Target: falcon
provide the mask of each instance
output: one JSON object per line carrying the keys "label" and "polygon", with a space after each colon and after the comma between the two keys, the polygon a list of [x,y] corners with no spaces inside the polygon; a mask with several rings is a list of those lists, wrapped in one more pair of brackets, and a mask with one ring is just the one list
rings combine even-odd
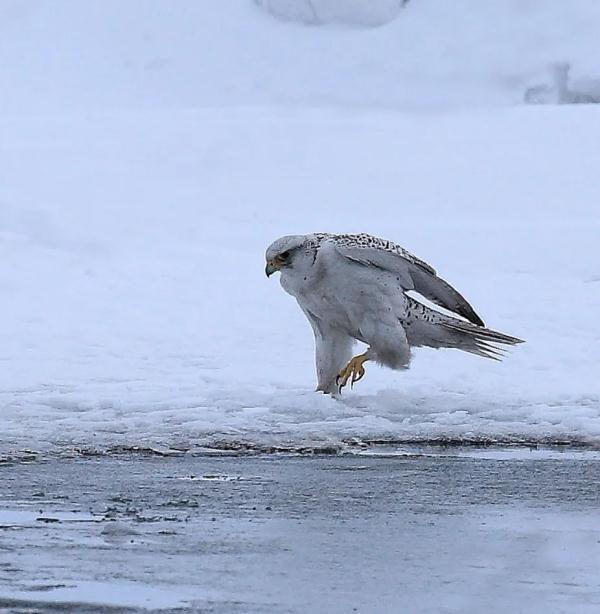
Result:
{"label": "falcon", "polygon": [[[310,323],[315,337],[317,390],[336,396],[350,382],[351,387],[365,375],[364,362],[371,360],[396,371],[409,368],[412,347],[453,348],[498,361],[504,354],[503,346],[512,346],[524,341],[487,328],[469,303],[455,288],[438,276],[432,267],[395,243],[366,234],[316,234],[284,236],[273,242],[266,251],[266,277],[279,270],[282,288],[295,298]],[[363,354],[352,357],[352,348],[356,340],[369,346]],[[449,315],[428,306],[427,301],[456,315]],[[415,293],[428,301],[417,300]]]}

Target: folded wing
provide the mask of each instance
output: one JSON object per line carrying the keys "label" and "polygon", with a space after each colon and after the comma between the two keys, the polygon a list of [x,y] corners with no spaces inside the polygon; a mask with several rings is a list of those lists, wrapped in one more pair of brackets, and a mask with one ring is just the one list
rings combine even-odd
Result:
{"label": "folded wing", "polygon": [[435,269],[399,246],[389,241],[362,234],[364,235],[340,235],[331,238],[338,253],[342,256],[360,265],[376,267],[396,275],[402,288],[407,291],[414,290],[434,303],[463,317],[475,325],[484,326],[484,323],[464,297],[446,281],[437,276]]}

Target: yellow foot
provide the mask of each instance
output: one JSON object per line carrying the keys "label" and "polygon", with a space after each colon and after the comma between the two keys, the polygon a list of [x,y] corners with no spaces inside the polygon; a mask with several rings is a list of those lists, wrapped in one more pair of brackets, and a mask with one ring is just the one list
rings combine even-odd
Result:
{"label": "yellow foot", "polygon": [[362,364],[368,360],[366,352],[365,354],[359,355],[351,359],[347,366],[341,371],[337,377],[336,382],[340,393],[350,379],[351,389],[354,384],[364,377],[365,370]]}

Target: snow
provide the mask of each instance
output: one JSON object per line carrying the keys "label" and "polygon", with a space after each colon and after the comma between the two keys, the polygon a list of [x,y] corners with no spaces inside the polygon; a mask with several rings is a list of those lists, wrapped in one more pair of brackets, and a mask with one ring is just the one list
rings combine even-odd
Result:
{"label": "snow", "polygon": [[[295,448],[326,445],[341,450],[364,441],[415,440],[600,442],[600,261],[598,257],[600,108],[593,106],[520,106],[526,80],[558,58],[592,71],[599,45],[592,31],[600,13],[596,2],[551,3],[460,3],[455,10],[474,10],[473,19],[460,26],[482,38],[456,38],[451,53],[441,53],[456,29],[431,1],[410,2],[397,19],[383,28],[306,27],[272,19],[251,2],[206,5],[194,2],[114,3],[37,2],[25,5],[0,1],[3,20],[0,135],[0,353],[1,453],[125,447],[192,450],[211,447]],[[366,231],[394,240],[432,264],[467,296],[490,327],[527,339],[501,364],[450,351],[418,350],[411,371],[397,374],[367,364],[367,377],[340,401],[315,394],[312,332],[300,311],[274,280],[264,278],[263,249],[280,234],[320,231]]]}
{"label": "snow", "polygon": [[[600,29],[600,5],[594,0],[551,2],[544,0],[452,0],[411,0],[386,27],[307,26],[279,20],[265,13],[266,6],[277,7],[306,7],[306,0],[228,0],[224,2],[120,0],[30,0],[0,0],[0,112],[5,113],[71,111],[83,108],[182,109],[210,106],[281,105],[311,107],[323,105],[419,109],[520,103],[527,87],[548,79],[548,64],[559,61],[571,62],[573,79],[599,75],[598,36]],[[352,15],[369,22],[363,3],[354,0],[311,0],[323,19]],[[370,17],[376,21],[396,13],[386,0],[370,0]]]}

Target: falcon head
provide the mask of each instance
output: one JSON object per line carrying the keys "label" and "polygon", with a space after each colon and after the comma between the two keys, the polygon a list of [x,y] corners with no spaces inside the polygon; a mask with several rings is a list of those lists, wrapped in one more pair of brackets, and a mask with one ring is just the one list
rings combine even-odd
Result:
{"label": "falcon head", "polygon": [[275,272],[287,267],[291,266],[294,256],[299,248],[304,244],[306,237],[302,235],[292,235],[282,237],[273,242],[266,251],[266,263],[265,272],[268,277]]}

